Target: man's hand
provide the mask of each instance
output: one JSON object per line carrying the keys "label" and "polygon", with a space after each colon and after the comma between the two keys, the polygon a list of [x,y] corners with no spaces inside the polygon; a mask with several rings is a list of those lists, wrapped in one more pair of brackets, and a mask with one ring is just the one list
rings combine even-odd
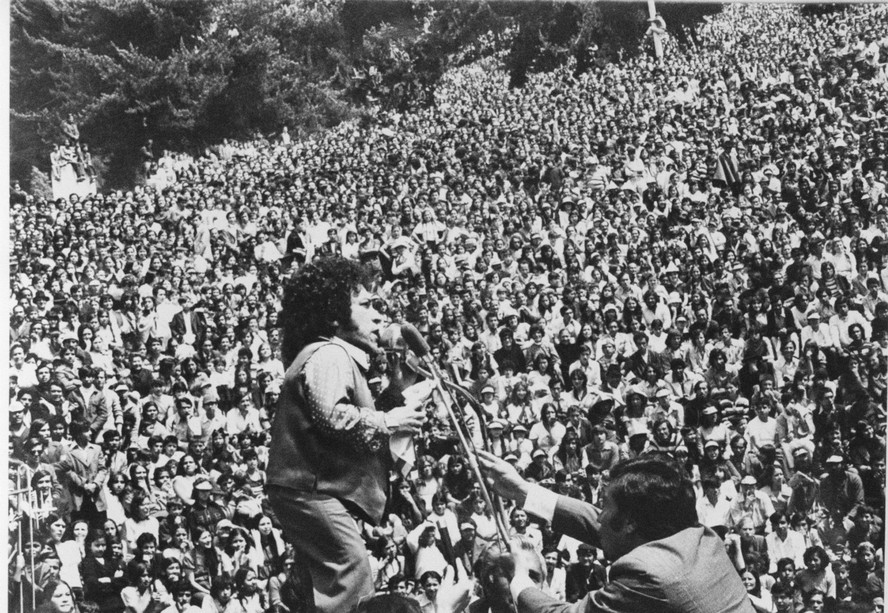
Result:
{"label": "man's hand", "polygon": [[386,427],[393,432],[397,431],[418,432],[426,420],[426,413],[422,406],[405,406],[397,407],[386,413],[384,418]]}
{"label": "man's hand", "polygon": [[437,611],[441,613],[458,613],[465,610],[469,603],[471,596],[474,583],[471,579],[464,579],[458,582],[455,581],[455,574],[452,567],[448,566],[446,569],[436,596],[435,602]]}
{"label": "man's hand", "polygon": [[485,474],[489,483],[497,493],[507,499],[515,501],[519,505],[523,505],[529,489],[529,485],[511,464],[486,451],[478,450],[478,456],[481,468]]}

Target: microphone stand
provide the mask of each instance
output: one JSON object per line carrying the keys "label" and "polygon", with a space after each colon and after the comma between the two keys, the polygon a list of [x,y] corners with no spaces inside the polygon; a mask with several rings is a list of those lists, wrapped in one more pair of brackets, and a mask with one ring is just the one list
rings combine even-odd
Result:
{"label": "microphone stand", "polygon": [[[511,551],[504,517],[505,513],[502,501],[496,492],[490,493],[479,466],[477,459],[477,451],[474,446],[465,436],[459,424],[466,423],[465,415],[450,391],[455,390],[465,397],[477,412],[485,447],[489,445],[489,441],[486,422],[482,416],[483,410],[477,402],[466,389],[439,376],[439,370],[430,357],[419,358],[424,361],[429,368],[431,372],[419,371],[425,376],[434,381],[437,389],[443,398],[447,411],[456,431],[462,447],[466,452],[468,462],[478,481],[482,496],[488,506],[492,511],[497,531],[507,550]],[[460,412],[461,421],[457,419],[453,406],[457,407]]]}

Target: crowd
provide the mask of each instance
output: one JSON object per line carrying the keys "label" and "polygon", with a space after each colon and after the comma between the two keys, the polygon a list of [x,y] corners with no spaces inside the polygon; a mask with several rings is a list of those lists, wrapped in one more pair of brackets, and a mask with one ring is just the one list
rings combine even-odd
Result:
{"label": "crowd", "polygon": [[[410,322],[425,336],[441,369],[474,397],[464,408],[468,432],[535,482],[595,504],[615,462],[658,451],[681,458],[697,484],[699,521],[719,532],[759,611],[881,611],[883,590],[886,368],[888,357],[888,18],[882,5],[855,6],[820,17],[803,16],[798,6],[731,5],[699,27],[689,49],[667,38],[663,63],[645,55],[573,76],[570,67],[532,77],[523,89],[509,90],[507,74],[486,60],[447,73],[432,107],[402,114],[382,113],[372,125],[345,124],[314,137],[226,145],[197,158],[164,158],[162,184],[49,202],[18,189],[11,194],[10,452],[10,610],[239,613],[308,611],[298,566],[263,496],[270,422],[284,373],[277,324],[283,279],[312,258],[338,254],[379,270],[378,307],[394,322]],[[415,594],[424,611],[436,611],[436,594],[444,577],[476,577],[474,611],[501,610],[503,594],[489,569],[497,530],[448,423],[432,419],[416,441],[416,470],[391,484],[389,511],[380,525],[363,527],[379,590]],[[520,507],[508,510],[509,529],[546,560],[545,589],[570,602],[607,582],[607,562],[599,551],[534,523]],[[380,407],[397,406],[401,391],[389,385],[391,350],[373,365],[371,384]]]}

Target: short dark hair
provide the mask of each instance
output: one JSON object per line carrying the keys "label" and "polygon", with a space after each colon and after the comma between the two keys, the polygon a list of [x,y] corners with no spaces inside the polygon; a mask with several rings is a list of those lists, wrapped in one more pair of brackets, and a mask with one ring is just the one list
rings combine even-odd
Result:
{"label": "short dark hair", "polygon": [[420,576],[419,581],[420,585],[424,585],[428,579],[437,579],[440,584],[442,577],[438,572],[434,570],[427,570]]}
{"label": "short dark hair", "polygon": [[335,332],[337,322],[347,322],[351,320],[351,308],[352,294],[361,286],[366,285],[369,279],[369,271],[359,263],[339,257],[320,258],[304,267],[285,286],[279,325],[283,329],[282,356],[285,364],[291,363],[302,348],[317,337],[330,336]]}
{"label": "short dark hair", "polygon": [[807,548],[803,555],[803,560],[805,565],[809,565],[813,560],[815,556],[819,556],[820,560],[820,570],[824,569],[829,563],[829,559],[826,550],[818,545]]}
{"label": "short dark hair", "polygon": [[795,562],[792,558],[786,557],[778,560],[776,564],[777,571],[778,573],[783,572],[786,568],[790,567],[795,568]]}
{"label": "short dark hair", "polygon": [[692,481],[680,463],[665,453],[653,453],[618,463],[611,471],[611,482],[608,488],[608,494],[619,509],[621,518],[633,522],[639,534],[650,541],[662,539],[699,524],[696,509],[696,497]]}
{"label": "short dark hair", "polygon": [[391,594],[380,594],[358,604],[352,611],[352,613],[421,613],[422,610],[417,600],[411,597],[399,594],[389,593]]}
{"label": "short dark hair", "polygon": [[774,583],[771,589],[771,594],[772,598],[776,598],[778,596],[793,596],[794,592],[792,585],[787,582],[782,581],[778,581]]}

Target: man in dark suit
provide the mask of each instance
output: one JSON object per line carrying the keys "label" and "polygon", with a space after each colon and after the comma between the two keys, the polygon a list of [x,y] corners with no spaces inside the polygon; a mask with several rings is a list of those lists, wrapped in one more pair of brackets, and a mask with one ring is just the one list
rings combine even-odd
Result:
{"label": "man in dark suit", "polygon": [[633,337],[637,350],[629,356],[623,365],[625,373],[630,373],[639,379],[645,380],[647,376],[647,370],[649,365],[657,365],[658,361],[658,357],[655,352],[649,349],[649,340],[647,334],[643,332],[635,332]]}
{"label": "man in dark suit", "polygon": [[189,294],[184,294],[178,299],[182,310],[173,315],[169,325],[171,333],[181,339],[185,343],[197,348],[202,344],[206,336],[208,325],[206,313],[203,308],[194,308],[194,300]]}
{"label": "man in dark suit", "polygon": [[589,591],[603,587],[605,583],[605,571],[595,560],[595,548],[583,542],[577,548],[577,554],[578,560],[569,567],[566,574],[566,601],[573,603],[584,597]]}
{"label": "man in dark suit", "polygon": [[536,573],[521,558],[515,557],[515,573],[509,586],[519,612],[643,611],[704,613],[733,612],[753,613],[754,609],[738,574],[725,552],[725,545],[716,533],[698,524],[693,484],[683,468],[673,459],[657,454],[650,454],[620,463],[612,469],[600,511],[587,503],[555,494],[537,485],[524,481],[512,466],[489,453],[479,451],[482,465],[497,492],[543,520],[551,520],[554,530],[601,548],[607,559],[613,561],[606,586],[590,593],[573,605],[558,602],[542,591],[532,577]]}

